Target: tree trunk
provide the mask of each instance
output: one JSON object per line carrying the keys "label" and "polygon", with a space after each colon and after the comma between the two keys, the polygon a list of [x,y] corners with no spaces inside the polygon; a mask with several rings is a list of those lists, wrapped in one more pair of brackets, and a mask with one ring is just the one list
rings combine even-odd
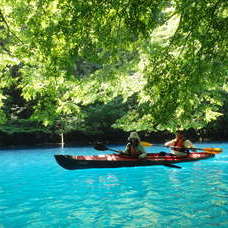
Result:
{"label": "tree trunk", "polygon": [[64,134],[62,133],[60,134],[61,138],[61,148],[65,147],[64,146]]}

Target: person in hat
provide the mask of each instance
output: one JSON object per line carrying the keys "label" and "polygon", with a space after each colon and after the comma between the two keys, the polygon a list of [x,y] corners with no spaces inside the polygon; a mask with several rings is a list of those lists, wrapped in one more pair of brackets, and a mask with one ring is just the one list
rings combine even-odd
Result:
{"label": "person in hat", "polygon": [[139,136],[137,132],[131,132],[129,137],[128,138],[128,142],[125,149],[122,153],[129,156],[139,158],[141,159],[146,157],[147,155],[147,153],[145,151],[143,146],[141,144],[140,146],[140,141],[141,141]]}
{"label": "person in hat", "polygon": [[175,139],[172,140],[167,142],[164,144],[166,147],[170,147],[171,149],[172,154],[176,155],[177,156],[186,156],[189,152],[190,151],[186,148],[194,148],[194,146],[190,140],[187,140],[185,139],[183,131],[178,131],[177,130]]}

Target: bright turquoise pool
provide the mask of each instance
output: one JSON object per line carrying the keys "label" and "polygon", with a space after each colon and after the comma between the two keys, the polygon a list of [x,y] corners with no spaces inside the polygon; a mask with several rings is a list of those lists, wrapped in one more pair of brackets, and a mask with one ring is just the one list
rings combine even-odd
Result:
{"label": "bright turquoise pool", "polygon": [[[197,147],[221,147],[225,151],[212,159],[189,163],[178,163],[183,169],[177,169],[160,166],[110,169],[93,169],[69,171],[58,166],[53,155],[57,153],[72,154],[98,154],[99,152],[90,147],[61,148],[4,150],[0,150],[0,228],[34,228],[52,227],[65,228],[71,227],[80,228],[116,228],[167,227],[171,228],[200,227],[228,227],[228,143],[213,143],[209,144],[198,144]],[[147,148],[148,152],[164,151],[164,147],[155,147]],[[113,148],[123,148],[120,146],[113,146]]]}

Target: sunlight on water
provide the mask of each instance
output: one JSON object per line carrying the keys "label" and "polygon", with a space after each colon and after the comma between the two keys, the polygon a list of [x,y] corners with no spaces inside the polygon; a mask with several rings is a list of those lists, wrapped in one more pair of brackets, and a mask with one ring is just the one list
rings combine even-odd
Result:
{"label": "sunlight on water", "polygon": [[[228,227],[228,151],[228,143],[196,145],[200,147],[221,147],[225,151],[212,159],[189,163],[178,163],[183,169],[174,169],[161,166],[111,169],[93,169],[69,171],[58,166],[54,159],[54,154],[89,155],[99,153],[92,148],[88,147],[63,148],[0,150],[1,165],[0,180],[0,228],[41,227],[80,227],[84,228],[97,227],[119,227],[123,228],[146,227]],[[147,149],[148,152],[165,151],[162,147],[155,146]],[[119,149],[124,147],[118,146],[113,146],[114,149]]]}

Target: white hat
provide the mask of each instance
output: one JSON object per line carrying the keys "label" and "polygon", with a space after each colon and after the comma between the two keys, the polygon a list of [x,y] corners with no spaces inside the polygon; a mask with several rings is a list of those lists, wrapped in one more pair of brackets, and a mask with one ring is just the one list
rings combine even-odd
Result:
{"label": "white hat", "polygon": [[138,139],[140,142],[140,138],[137,132],[131,132],[129,138],[128,136],[128,140],[133,139]]}

